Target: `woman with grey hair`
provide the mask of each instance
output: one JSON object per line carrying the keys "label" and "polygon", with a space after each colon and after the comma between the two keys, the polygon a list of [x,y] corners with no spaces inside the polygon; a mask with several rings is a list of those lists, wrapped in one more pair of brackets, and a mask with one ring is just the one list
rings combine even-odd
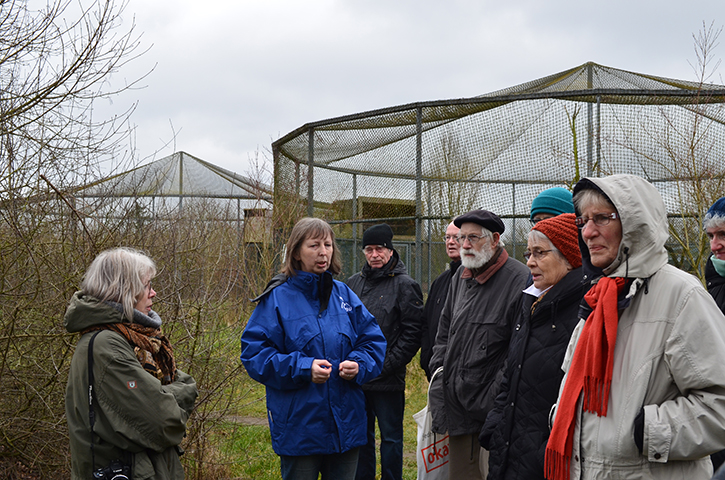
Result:
{"label": "woman with grey hair", "polygon": [[581,305],[580,320],[572,336],[563,365],[565,373],[555,410],[555,417],[545,455],[545,474],[549,480],[597,479],[707,480],[713,471],[709,455],[725,448],[725,318],[698,278],[669,264],[665,243],[669,236],[667,214],[663,199],[654,186],[641,177],[621,174],[602,178],[583,178],[573,189],[584,272],[592,284]]}
{"label": "woman with grey hair", "polygon": [[130,248],[116,248],[99,253],[86,272],[80,290],[73,295],[65,315],[65,326],[68,332],[81,334],[72,359],[66,393],[66,414],[70,437],[72,479],[105,478],[138,478],[164,480],[185,478],[179,457],[181,442],[198,393],[195,381],[187,374],[177,369],[171,345],[161,330],[162,320],[152,307],[156,293],[150,284],[156,273],[155,263],[147,256]]}
{"label": "woman with grey hair", "polygon": [[563,375],[561,366],[570,337],[578,321],[579,304],[588,287],[582,280],[581,257],[578,241],[578,231],[573,213],[566,213],[538,221],[529,233],[527,249],[524,255],[534,283],[523,291],[503,371],[503,379],[493,409],[489,412],[479,438],[481,445],[490,451],[488,480],[544,480],[543,457],[549,433],[548,414],[557,397],[559,385]]}

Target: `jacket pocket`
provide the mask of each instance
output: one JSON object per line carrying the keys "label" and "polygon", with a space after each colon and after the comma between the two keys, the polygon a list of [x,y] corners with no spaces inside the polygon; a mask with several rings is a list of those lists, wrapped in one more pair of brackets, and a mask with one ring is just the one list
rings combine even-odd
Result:
{"label": "jacket pocket", "polygon": [[152,478],[156,473],[152,462],[148,455],[144,450],[133,455],[133,462],[132,469],[133,479],[143,480],[145,479]]}
{"label": "jacket pocket", "polygon": [[314,353],[307,347],[311,340],[319,334],[319,331],[310,324],[312,323],[316,324],[316,322],[310,322],[303,319],[299,321],[285,323],[285,342],[288,352],[299,351],[312,356]]}
{"label": "jacket pocket", "polygon": [[336,318],[336,324],[337,336],[335,344],[335,354],[337,358],[341,362],[347,359],[348,355],[353,351],[355,344],[357,340],[357,336],[350,323],[350,321],[347,315],[341,315]]}

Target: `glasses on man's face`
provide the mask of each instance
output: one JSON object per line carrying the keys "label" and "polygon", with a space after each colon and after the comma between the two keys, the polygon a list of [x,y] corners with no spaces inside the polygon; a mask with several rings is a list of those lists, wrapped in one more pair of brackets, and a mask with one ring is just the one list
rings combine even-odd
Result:
{"label": "glasses on man's face", "polygon": [[459,235],[461,234],[457,235],[457,239],[458,243],[462,245],[467,240],[469,241],[471,245],[476,245],[481,239],[486,238],[486,236],[473,234],[465,235]]}
{"label": "glasses on man's face", "polygon": [[580,216],[575,218],[575,223],[580,230],[591,220],[593,221],[595,225],[600,227],[608,225],[610,221],[619,218],[617,212],[607,213],[608,214],[603,213],[592,215],[594,216],[588,217]]}
{"label": "glasses on man's face", "polygon": [[458,239],[457,235],[445,235],[443,238],[446,243],[452,240],[458,243]]}
{"label": "glasses on man's face", "polygon": [[369,246],[371,245],[364,247],[363,252],[367,255],[371,255],[375,253],[379,255],[383,253],[387,248],[388,247],[380,246]]}
{"label": "glasses on man's face", "polygon": [[538,261],[545,257],[549,252],[553,251],[553,249],[548,249],[550,250],[537,250],[529,251],[527,250],[523,255],[528,263],[529,259],[533,257],[535,261]]}

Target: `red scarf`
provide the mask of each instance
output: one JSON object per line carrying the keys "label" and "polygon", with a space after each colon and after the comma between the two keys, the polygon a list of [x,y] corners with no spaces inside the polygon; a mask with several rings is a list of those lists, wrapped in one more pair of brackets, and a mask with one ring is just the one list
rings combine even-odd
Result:
{"label": "red scarf", "polygon": [[570,476],[570,467],[577,403],[579,397],[583,390],[583,410],[606,417],[612,379],[614,351],[616,341],[618,320],[618,297],[625,284],[625,278],[604,277],[584,296],[585,300],[593,309],[586,322],[579,337],[563,390],[557,406],[555,421],[547,444],[545,456],[545,475],[548,480],[568,480]]}

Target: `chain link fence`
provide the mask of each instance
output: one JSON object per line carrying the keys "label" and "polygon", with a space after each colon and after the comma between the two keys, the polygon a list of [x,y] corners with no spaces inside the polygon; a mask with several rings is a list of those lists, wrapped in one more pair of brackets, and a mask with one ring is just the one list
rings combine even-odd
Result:
{"label": "chain link fence", "polygon": [[[531,202],[542,190],[554,186],[572,187],[580,177],[627,173],[646,177],[661,191],[672,220],[672,262],[694,270],[699,259],[677,258],[681,235],[685,240],[711,202],[722,195],[725,164],[725,86],[682,81],[623,71],[589,62],[573,69],[513,87],[473,98],[423,102],[372,111],[307,124],[274,142],[275,210],[286,208],[291,200],[306,207],[306,215],[323,218],[334,225],[345,260],[343,277],[358,271],[364,261],[359,250],[362,231],[373,223],[387,222],[394,228],[395,240],[405,251],[400,252],[410,272],[425,288],[447,263],[441,236],[453,217],[475,208],[489,209],[503,218],[507,229],[502,237],[510,254],[521,260],[530,226],[528,216]],[[699,249],[703,236],[693,235]]]}

